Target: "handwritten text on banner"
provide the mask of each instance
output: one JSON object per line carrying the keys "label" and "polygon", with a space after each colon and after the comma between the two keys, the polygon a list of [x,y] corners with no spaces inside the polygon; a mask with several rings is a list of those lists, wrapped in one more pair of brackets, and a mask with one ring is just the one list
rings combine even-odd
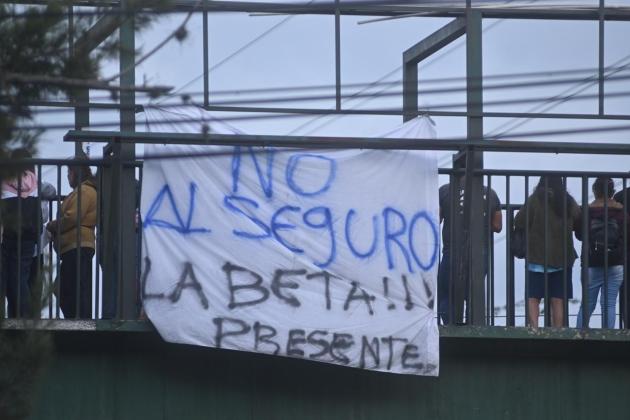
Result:
{"label": "handwritten text on banner", "polygon": [[[239,147],[149,146],[145,153],[194,154],[213,152],[211,156],[145,161],[142,192],[143,248],[142,296],[147,314],[166,341],[295,357],[361,368],[407,374],[438,375],[438,334],[434,311],[436,303],[435,280],[438,260],[437,171],[433,153],[406,151],[316,151],[264,149]],[[421,118],[408,124],[429,124]],[[391,135],[399,138],[410,128]]]}

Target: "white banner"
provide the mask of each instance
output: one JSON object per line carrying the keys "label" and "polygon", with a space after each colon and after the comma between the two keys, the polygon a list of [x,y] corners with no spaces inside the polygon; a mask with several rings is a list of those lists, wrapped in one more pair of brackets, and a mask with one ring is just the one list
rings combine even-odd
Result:
{"label": "white banner", "polygon": [[[438,376],[439,366],[439,338],[435,315],[439,233],[437,163],[433,153],[402,151],[317,151],[262,149],[246,147],[146,146],[145,154],[213,154],[209,156],[145,161],[142,184],[143,252],[142,294],[146,313],[166,341],[295,357],[387,372]],[[392,137],[434,137],[434,130],[429,121],[420,117],[388,135]]]}

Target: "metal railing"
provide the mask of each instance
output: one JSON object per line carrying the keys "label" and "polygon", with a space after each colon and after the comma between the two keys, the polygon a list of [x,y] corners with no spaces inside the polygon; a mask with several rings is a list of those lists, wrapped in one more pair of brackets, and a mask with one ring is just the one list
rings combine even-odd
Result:
{"label": "metal railing", "polygon": [[[535,307],[529,292],[533,279],[544,286],[541,301],[542,326],[576,326],[579,307],[589,308],[593,295],[589,293],[589,262],[591,183],[596,177],[609,177],[614,180],[623,202],[627,203],[629,173],[560,171],[474,170],[474,176],[484,180],[483,214],[472,215],[483,227],[483,236],[469,239],[484,248],[484,261],[470,261],[458,240],[470,226],[469,220],[460,220],[461,226],[454,222],[462,204],[449,195],[450,204],[449,215],[442,213],[446,223],[451,223],[447,251],[440,262],[437,293],[446,296],[438,309],[438,317],[443,323],[467,324],[473,305],[484,307],[485,325],[536,326],[530,313]],[[122,228],[122,201],[107,203],[120,188],[112,174],[123,166],[135,168],[137,183],[135,206],[138,211],[142,173],[142,162],[121,165],[105,159],[88,161],[72,160],[28,159],[37,180],[37,195],[16,200],[14,221],[4,199],[1,213],[3,230],[0,301],[0,309],[4,318],[87,319],[132,319],[141,315],[140,286],[140,253],[136,251],[132,276],[122,276],[120,248],[124,238],[135,238],[135,249],[140,250],[141,228],[139,213],[135,214],[134,232],[124,232]],[[628,214],[624,207],[622,223],[618,223],[622,261],[608,262],[609,253],[604,253],[604,264],[598,266],[602,295],[602,309],[591,314],[586,310],[582,311],[581,325],[586,327],[592,318],[600,318],[603,327],[612,309],[616,315],[615,327],[628,328],[630,317],[626,308],[630,297],[628,286]],[[531,203],[535,183],[542,176],[558,176],[566,190],[573,193],[564,197],[561,217],[554,216],[549,199],[542,203],[543,236],[541,244],[543,261],[536,260],[530,254],[533,231],[532,225],[524,230],[524,245],[527,252],[521,260],[514,256],[510,246],[514,242],[515,218],[521,211],[525,220],[530,221],[532,207],[523,203]],[[96,203],[88,204],[82,188],[72,189],[61,180],[68,165],[95,168]],[[581,252],[573,265],[569,247],[563,247],[561,268],[548,262],[557,242],[553,230],[567,233],[570,243]],[[61,211],[73,195],[76,202],[75,220],[69,225],[53,224],[54,229],[47,229],[51,220],[60,220]],[[483,265],[484,289],[481,295],[472,290],[472,267],[478,263]],[[461,182],[464,171],[440,168],[440,174],[448,176],[451,186]],[[134,316],[124,315],[121,308],[124,297],[135,302]],[[35,223],[26,221],[28,207],[32,205],[47,212],[37,211]],[[60,244],[62,234],[73,231],[75,244]],[[493,218],[498,212],[503,223],[501,232],[493,232]],[[608,226],[610,210],[608,201],[603,201],[604,224]],[[66,252],[87,247],[93,249],[84,256],[80,250],[74,259]],[[47,182],[56,190],[53,196],[43,194]],[[619,284],[619,264],[622,268],[620,295],[612,297]],[[94,211],[94,218],[87,225],[83,215]],[[22,194],[21,177],[17,177],[17,196]],[[554,310],[562,312],[561,321],[554,320]],[[573,236],[575,230],[581,231],[581,242]],[[492,191],[496,192],[499,202],[493,204]],[[563,225],[552,229],[553,219]],[[30,295],[26,304],[23,295],[26,290]],[[550,187],[543,177],[542,187]],[[88,239],[82,238],[81,231],[85,231]],[[46,231],[53,241],[47,242]],[[611,282],[613,262],[615,275]],[[561,282],[559,297],[557,281]],[[578,292],[572,295],[573,285]],[[589,327],[598,327],[594,321]]]}
{"label": "metal railing", "polygon": [[[448,265],[448,269],[440,268],[438,286],[448,303],[437,310],[440,321],[444,324],[468,324],[471,317],[471,310],[476,304],[484,307],[485,325],[548,327],[552,326],[575,327],[589,327],[628,328],[629,318],[627,307],[630,293],[627,286],[628,276],[628,209],[610,209],[612,201],[600,200],[596,204],[590,190],[596,178],[611,178],[615,187],[615,199],[627,203],[629,173],[608,172],[499,170],[476,170],[475,175],[484,178],[484,210],[477,220],[484,225],[484,237],[471,239],[484,248],[484,278],[485,292],[481,301],[472,300],[471,266],[476,262],[469,260],[462,244],[458,261],[449,257],[453,250],[446,247],[446,257],[439,263]],[[537,187],[549,191],[549,177],[557,177],[570,195],[565,195],[558,216],[553,212],[551,199],[542,200],[537,208],[533,210],[533,195]],[[593,228],[593,210],[600,207],[596,212],[603,223],[604,244],[603,261],[589,261],[595,239],[588,237]],[[521,229],[525,255],[516,259],[512,249],[516,227],[513,219],[519,212],[526,223]],[[501,233],[492,232],[492,218],[498,210],[504,223]],[[449,176],[449,185],[458,185],[458,170],[444,169],[440,173]],[[449,241],[451,249],[466,232],[451,230]],[[503,199],[499,207],[488,198],[493,190]],[[531,312],[536,312],[538,303],[542,305],[542,321],[541,326]],[[534,284],[543,287],[538,299],[531,295]],[[599,295],[601,309],[590,313],[590,308]],[[561,264],[550,264],[552,255],[561,255]],[[449,223],[456,219],[455,206],[451,206]],[[615,314],[616,322],[607,321],[611,310]],[[557,231],[563,232],[564,237],[558,240]],[[571,293],[575,285],[579,293]],[[561,315],[554,320],[554,311]],[[578,251],[574,259],[572,248]],[[600,318],[601,323],[593,322],[595,318]],[[538,187],[531,181],[540,181]],[[469,228],[464,221],[463,230]],[[555,249],[562,243],[562,250]],[[594,272],[596,279],[589,279]],[[582,307],[580,319],[577,314]],[[616,238],[607,238],[615,233]],[[532,212],[538,213],[534,219]],[[461,204],[458,209],[463,212]]]}

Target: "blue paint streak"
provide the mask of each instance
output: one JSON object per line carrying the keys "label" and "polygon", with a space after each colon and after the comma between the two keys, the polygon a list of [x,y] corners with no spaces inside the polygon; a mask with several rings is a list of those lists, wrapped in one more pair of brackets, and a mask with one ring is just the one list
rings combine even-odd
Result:
{"label": "blue paint streak", "polygon": [[[266,197],[271,198],[273,194],[273,162],[275,154],[275,150],[271,148],[265,149],[266,159],[266,163],[265,174],[257,158],[257,154],[252,147],[248,147],[249,153],[253,161],[260,185]],[[232,177],[232,192],[237,193],[240,175],[240,170],[242,159],[241,146],[236,146],[233,153],[231,169]]]}
{"label": "blue paint streak", "polygon": [[[336,161],[328,157],[320,155],[310,154],[297,154],[290,157],[285,170],[285,174],[287,185],[297,194],[304,196],[315,196],[323,193],[329,190],[330,187],[336,176]],[[294,180],[294,174],[299,163],[302,158],[312,158],[324,160],[329,162],[329,171],[327,180],[322,187],[314,191],[306,191],[299,187]]]}
{"label": "blue paint streak", "polygon": [[364,253],[361,252],[356,249],[351,240],[351,235],[350,230],[351,220],[356,213],[355,209],[350,209],[346,215],[345,228],[345,234],[346,242],[349,248],[353,254],[357,257],[362,259],[366,259],[372,256],[377,248],[378,240],[378,220],[377,216],[372,216],[373,230],[373,238],[372,243],[368,251]]}
{"label": "blue paint streak", "polygon": [[[212,230],[205,228],[195,228],[191,227],[195,207],[196,193],[198,189],[196,183],[192,182],[189,185],[189,193],[188,214],[185,222],[183,219],[178,208],[171,190],[168,184],[163,187],[156,196],[144,218],[143,227],[146,228],[152,226],[165,229],[172,229],[184,235],[195,233],[210,233]],[[160,219],[156,219],[155,216],[166,198],[176,219],[175,223]]]}
{"label": "blue paint streak", "polygon": [[[425,210],[416,213],[411,220],[409,230],[409,247],[414,260],[423,271],[428,271],[435,265],[438,252],[438,236],[439,234],[435,223]],[[414,228],[415,224],[421,219],[424,219],[430,227],[433,238],[433,251],[427,264],[422,263],[414,248],[413,242]]]}
{"label": "blue paint streak", "polygon": [[[414,273],[409,255],[407,250],[397,237],[405,234],[407,225],[405,217],[402,213],[395,209],[387,206],[383,211],[384,227],[384,239],[388,263],[388,267],[391,271],[394,267],[394,263],[392,253],[391,242],[395,243],[399,248],[403,255],[407,263],[409,272]],[[393,215],[397,216],[402,226],[396,231],[392,231],[392,222],[389,215]]]}
{"label": "blue paint streak", "polygon": [[302,209],[298,207],[286,205],[277,210],[273,215],[271,219],[271,230],[275,238],[279,242],[288,249],[293,252],[299,254],[304,252],[304,250],[290,243],[280,236],[278,232],[280,230],[292,230],[296,228],[296,226],[292,224],[282,223],[278,223],[277,220],[285,211],[298,212]]}
{"label": "blue paint streak", "polygon": [[241,231],[234,229],[233,231],[234,235],[249,239],[263,239],[271,237],[271,229],[262,221],[233,204],[233,201],[249,205],[255,209],[260,208],[257,202],[248,198],[240,196],[233,195],[224,197],[224,206],[234,213],[239,214],[244,216],[261,229],[264,233],[257,234],[249,232]]}
{"label": "blue paint streak", "polygon": [[[308,226],[316,229],[323,228],[327,228],[330,238],[331,245],[330,246],[330,253],[328,259],[324,262],[314,262],[314,264],[321,268],[326,268],[336,259],[336,246],[334,226],[331,211],[328,207],[323,207],[321,206],[312,208],[303,214],[303,222]],[[321,223],[316,223],[315,221],[309,220],[311,216],[318,213],[322,214],[325,217]]]}

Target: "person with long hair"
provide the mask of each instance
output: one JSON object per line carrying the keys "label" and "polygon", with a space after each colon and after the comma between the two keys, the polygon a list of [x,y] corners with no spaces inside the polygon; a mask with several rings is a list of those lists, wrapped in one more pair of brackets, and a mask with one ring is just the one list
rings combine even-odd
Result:
{"label": "person with long hair", "polygon": [[528,312],[527,324],[537,329],[541,301],[545,296],[545,289],[550,299],[551,323],[554,327],[563,327],[565,300],[572,298],[572,267],[577,255],[573,247],[572,231],[579,218],[580,210],[576,202],[568,192],[562,178],[558,176],[543,176],[514,219],[515,229],[527,230],[527,267],[529,280],[526,292]]}
{"label": "person with long hair", "polygon": [[[587,287],[588,307],[586,309],[583,301],[578,314],[576,328],[588,327],[590,318],[595,308],[598,296],[601,292],[600,301],[603,328],[614,328],[617,297],[623,280],[624,260],[623,238],[624,212],[624,206],[612,198],[615,191],[613,179],[601,177],[595,180],[592,187],[595,199],[590,203],[588,213],[589,233],[588,244],[582,244],[588,247],[588,284],[582,287]],[[583,233],[580,225],[576,231],[577,238],[583,240]],[[587,310],[586,323],[583,322],[583,312]]]}
{"label": "person with long hair", "polygon": [[[95,251],[95,229],[97,218],[97,198],[96,183],[89,166],[85,163],[79,163],[68,167],[68,183],[73,190],[62,202],[57,219],[48,223],[47,229],[53,236],[56,249],[61,258],[58,298],[65,318],[91,318],[92,308],[92,261]],[[77,285],[80,291],[77,297]],[[79,305],[77,309],[77,300]]]}
{"label": "person with long hair", "polygon": [[[38,212],[38,179],[32,164],[14,166],[13,174],[2,182],[2,244],[1,248],[2,262],[1,276],[7,299],[9,317],[29,317],[34,315],[30,284],[32,260],[34,255],[37,241],[37,233],[41,228]],[[22,148],[11,151],[11,158],[17,161],[32,158],[30,150]]]}

